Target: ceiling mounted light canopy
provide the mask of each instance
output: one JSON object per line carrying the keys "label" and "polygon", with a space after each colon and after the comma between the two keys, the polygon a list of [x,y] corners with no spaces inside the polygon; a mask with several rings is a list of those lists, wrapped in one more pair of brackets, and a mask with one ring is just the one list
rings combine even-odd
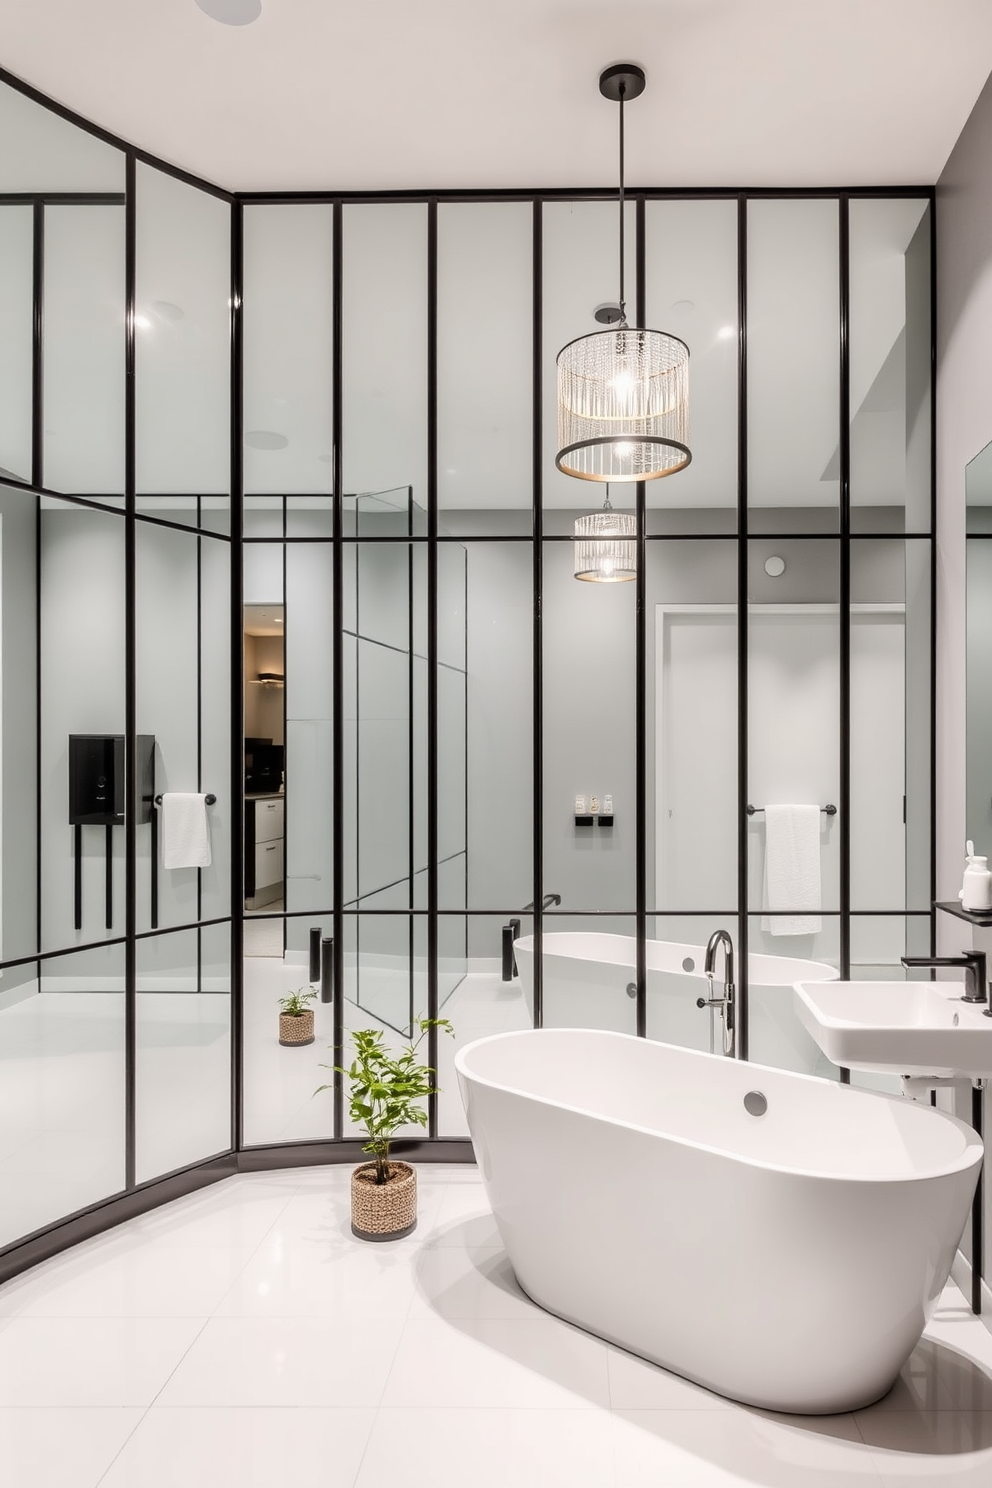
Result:
{"label": "ceiling mounted light canopy", "polygon": [[558,354],[558,450],[555,466],[565,474],[600,482],[636,482],[659,478],[683,469],[692,458],[688,443],[688,348],[681,339],[664,332],[627,326],[624,291],[624,103],[640,95],[645,85],[644,70],[631,63],[606,68],[599,80],[600,93],[619,104],[619,298],[617,304],[599,306],[595,319],[611,327],[571,340]]}
{"label": "ceiling mounted light canopy", "polygon": [[607,485],[605,504],[602,510],[576,519],[574,525],[574,578],[587,582],[618,583],[636,579],[637,568],[636,518],[633,513],[613,510]]}
{"label": "ceiling mounted light canopy", "polygon": [[260,17],[262,9],[261,0],[194,0],[198,7],[211,18],[223,24],[234,26],[249,25]]}

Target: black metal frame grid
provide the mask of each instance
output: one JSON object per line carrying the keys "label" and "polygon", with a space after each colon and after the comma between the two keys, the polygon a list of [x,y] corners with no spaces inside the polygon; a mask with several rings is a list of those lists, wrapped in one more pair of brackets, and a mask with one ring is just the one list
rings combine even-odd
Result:
{"label": "black metal frame grid", "polygon": [[[0,80],[124,152],[126,193],[39,194],[15,199],[34,204],[35,328],[32,379],[35,411],[31,480],[6,483],[94,509],[120,511],[126,530],[126,696],[129,805],[135,804],[135,537],[137,521],[190,528],[139,510],[135,486],[134,296],[135,292],[135,179],[138,160],[226,201],[231,205],[230,545],[231,549],[231,801],[239,802],[243,788],[242,547],[244,536],[243,416],[244,212],[252,204],[326,203],[332,207],[332,533],[332,719],[333,901],[325,911],[334,921],[334,986],[343,988],[345,923],[354,914],[343,900],[343,556],[351,537],[343,522],[343,214],[350,203],[421,202],[427,214],[427,533],[409,539],[426,547],[428,619],[428,900],[426,912],[395,911],[427,923],[429,1016],[438,1011],[438,930],[441,918],[519,914],[519,905],[447,911],[439,903],[438,866],[437,559],[444,541],[530,544],[533,581],[533,931],[536,943],[534,1005],[536,1026],[544,1021],[540,945],[546,920],[592,916],[544,909],[543,545],[571,539],[545,532],[543,510],[543,388],[546,353],[543,332],[543,203],[616,198],[614,189],[575,190],[353,193],[228,193],[118,140],[0,70]],[[532,208],[532,519],[528,535],[450,538],[438,531],[438,205],[443,202],[522,202]],[[850,920],[874,912],[850,907],[850,850],[850,544],[874,534],[851,531],[850,491],[847,219],[851,199],[919,197],[930,203],[933,291],[933,188],[630,190],[636,209],[638,319],[643,321],[646,296],[645,203],[656,200],[728,199],[736,203],[738,227],[738,519],[734,533],[648,534],[644,484],[635,490],[639,561],[635,613],[635,903],[625,912],[635,920],[638,1035],[647,1032],[646,931],[651,910],[647,902],[646,559],[654,541],[737,541],[739,782],[738,903],[721,917],[736,917],[741,976],[739,1057],[747,1057],[747,953],[750,916],[746,836],[748,635],[747,566],[749,538],[779,535],[748,532],[747,205],[750,199],[830,199],[839,202],[840,280],[838,287],[841,494],[839,531],[815,536],[839,543],[841,612],[840,821],[842,856],[840,911],[843,970],[850,965]],[[43,483],[42,400],[44,204],[99,200],[125,205],[127,281],[126,479],[123,500],[47,491]],[[243,817],[232,808],[231,1149],[147,1184],[135,1183],[136,942],[146,936],[226,922],[222,919],[139,933],[135,900],[136,843],[133,808],[126,829],[126,920],[124,936],[94,943],[125,947],[127,1024],[126,1189],[0,1251],[0,1279],[127,1216],[237,1170],[327,1161],[353,1161],[359,1146],[344,1134],[344,1090],[339,1074],[333,1081],[333,1134],[328,1140],[245,1148],[243,1137],[243,943],[239,896],[243,858]],[[408,1150],[433,1160],[466,1159],[472,1150],[466,1141],[439,1138],[437,1104],[431,1100],[428,1137]],[[334,998],[332,1062],[339,1065],[345,1052],[342,998]],[[930,546],[931,595],[935,594],[934,526],[906,537]],[[43,963],[78,947],[42,952],[39,923],[38,954],[0,965]],[[931,400],[931,518],[935,514],[934,408]],[[935,761],[931,736],[930,813],[935,824]],[[931,683],[935,674],[935,608],[931,609]],[[905,916],[929,919],[932,945],[935,919],[930,909]],[[936,879],[931,830],[930,884]],[[320,540],[287,536],[285,542]]]}

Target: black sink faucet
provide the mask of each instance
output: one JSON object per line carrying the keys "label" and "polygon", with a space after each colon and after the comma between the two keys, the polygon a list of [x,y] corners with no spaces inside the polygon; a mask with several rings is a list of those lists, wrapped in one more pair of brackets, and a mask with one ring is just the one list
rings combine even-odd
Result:
{"label": "black sink faucet", "polygon": [[[965,973],[965,990],[961,1000],[969,1003],[982,1004],[987,1002],[987,960],[985,952],[974,951],[964,953],[958,957],[901,957],[901,963],[908,968],[931,968],[962,967]],[[992,1010],[986,1009],[987,1015],[992,1017]]]}

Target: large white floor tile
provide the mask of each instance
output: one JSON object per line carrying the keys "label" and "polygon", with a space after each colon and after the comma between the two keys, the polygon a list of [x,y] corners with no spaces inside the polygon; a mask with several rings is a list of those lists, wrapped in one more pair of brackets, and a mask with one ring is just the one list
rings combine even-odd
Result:
{"label": "large white floor tile", "polygon": [[434,1217],[430,1231],[424,1226],[424,1239],[428,1244],[442,1246],[456,1246],[480,1248],[502,1248],[502,1240],[482,1186],[449,1184],[444,1187],[439,1209]]}
{"label": "large white floor tile", "polygon": [[368,1408],[378,1406],[404,1324],[400,1320],[378,1320],[372,1325],[328,1318],[216,1317],[208,1322],[157,1401],[161,1406],[290,1406]]}
{"label": "large white floor tile", "polygon": [[409,1313],[416,1291],[414,1268],[417,1250],[392,1243],[363,1243],[356,1240],[312,1247],[306,1242],[291,1243],[278,1225],[268,1236],[217,1307],[217,1316],[316,1316],[358,1320],[403,1319]]}
{"label": "large white floor tile", "polygon": [[740,1408],[731,1401],[633,1354],[610,1347],[608,1361],[611,1406],[616,1410],[715,1410]]}
{"label": "large white floor tile", "polygon": [[405,1488],[614,1488],[609,1413],[593,1409],[534,1410],[429,1408],[416,1410],[382,1409],[378,1414],[355,1488],[386,1488],[399,1483]]}
{"label": "large white floor tile", "polygon": [[[291,1198],[261,1187],[257,1189],[247,1188],[236,1180],[227,1180],[128,1222],[128,1229],[157,1245],[185,1247],[194,1246],[257,1247]],[[229,1182],[235,1185],[233,1193],[224,1192]]]}
{"label": "large white floor tile", "polygon": [[142,1246],[119,1250],[107,1246],[107,1252],[89,1247],[82,1256],[72,1251],[11,1281],[0,1289],[0,1314],[58,1317],[153,1317],[176,1316],[205,1318],[214,1310],[252,1255],[251,1248]]}
{"label": "large white floor tile", "polygon": [[107,1408],[52,1408],[32,1406],[19,1408],[0,1407],[0,1479],[7,1488],[95,1488],[142,1416],[141,1409]]}
{"label": "large white floor tile", "polygon": [[540,1309],[521,1291],[505,1252],[500,1249],[466,1249],[454,1246],[428,1246],[420,1250],[415,1266],[416,1291],[410,1316],[456,1318],[525,1318],[542,1315]]}
{"label": "large white floor tile", "polygon": [[695,1410],[613,1412],[616,1482],[626,1488],[745,1488],[838,1488],[878,1488],[877,1474],[850,1416],[811,1418],[770,1416],[744,1410],[706,1412]]}
{"label": "large white floor tile", "polygon": [[974,1412],[963,1410],[932,1412],[881,1411],[876,1409],[868,1422],[860,1412],[856,1420],[878,1475],[887,1488],[904,1484],[919,1488],[987,1488],[992,1481],[992,1412]]}
{"label": "large white floor tile", "polygon": [[102,1482],[99,1488],[352,1488],[376,1414],[372,1410],[299,1408],[239,1409],[175,1409],[154,1407],[146,1415]]}
{"label": "large white floor tile", "polygon": [[448,1320],[436,1318],[411,1318],[406,1324],[381,1404],[388,1407],[491,1406],[557,1409],[608,1405],[606,1346],[589,1335],[545,1315],[529,1318]]}
{"label": "large white floor tile", "polygon": [[0,1402],[13,1406],[148,1406],[189,1348],[204,1323],[198,1318],[67,1318],[17,1317],[5,1320],[0,1333]]}

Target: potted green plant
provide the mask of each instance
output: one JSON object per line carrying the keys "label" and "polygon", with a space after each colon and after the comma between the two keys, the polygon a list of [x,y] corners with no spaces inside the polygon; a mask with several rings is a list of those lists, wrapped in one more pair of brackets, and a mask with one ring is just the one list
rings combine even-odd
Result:
{"label": "potted green plant", "polygon": [[279,1021],[279,1044],[285,1046],[304,1046],[314,1043],[314,1010],[306,1005],[316,999],[316,991],[311,988],[301,988],[277,1000],[280,1008]]}
{"label": "potted green plant", "polygon": [[355,1055],[350,1067],[332,1067],[350,1081],[349,1109],[352,1121],[363,1129],[367,1139],[361,1149],[373,1159],[353,1170],[351,1182],[351,1225],[353,1234],[362,1239],[380,1241],[399,1238],[413,1231],[417,1221],[416,1170],[408,1163],[389,1160],[389,1146],[397,1130],[409,1124],[427,1125],[427,1113],[420,1101],[438,1092],[432,1080],[436,1070],[417,1061],[417,1050],[432,1026],[453,1035],[453,1028],[447,1019],[419,1019],[414,1023],[419,1035],[395,1054],[385,1046],[383,1031],[371,1028],[352,1032]]}

